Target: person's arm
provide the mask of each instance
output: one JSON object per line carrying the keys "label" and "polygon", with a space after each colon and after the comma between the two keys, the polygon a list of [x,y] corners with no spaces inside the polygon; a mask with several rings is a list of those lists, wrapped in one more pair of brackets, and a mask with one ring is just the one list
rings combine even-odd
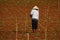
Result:
{"label": "person's arm", "polygon": [[33,11],[31,11],[30,17],[32,17]]}

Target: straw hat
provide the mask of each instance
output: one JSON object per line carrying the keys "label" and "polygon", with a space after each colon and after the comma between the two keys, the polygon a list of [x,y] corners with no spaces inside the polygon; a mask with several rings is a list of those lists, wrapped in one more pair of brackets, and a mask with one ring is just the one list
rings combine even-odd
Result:
{"label": "straw hat", "polygon": [[36,6],[34,6],[33,9],[40,9]]}

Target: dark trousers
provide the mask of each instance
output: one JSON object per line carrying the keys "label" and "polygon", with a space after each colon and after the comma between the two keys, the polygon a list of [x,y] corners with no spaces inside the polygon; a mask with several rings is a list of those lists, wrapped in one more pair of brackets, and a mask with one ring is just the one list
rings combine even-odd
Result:
{"label": "dark trousers", "polygon": [[37,29],[38,25],[38,20],[36,19],[32,19],[32,29]]}

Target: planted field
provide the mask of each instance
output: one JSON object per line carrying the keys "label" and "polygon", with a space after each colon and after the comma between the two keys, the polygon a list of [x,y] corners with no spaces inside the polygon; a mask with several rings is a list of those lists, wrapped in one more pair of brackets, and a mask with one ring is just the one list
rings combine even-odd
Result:
{"label": "planted field", "polygon": [[[2,0],[4,1],[0,0],[0,40],[59,40],[60,38],[60,10],[59,12],[60,8],[60,1],[58,0]],[[32,27],[31,22],[30,14],[31,10],[36,4],[38,6],[40,10],[38,11],[40,12],[39,17],[40,18],[39,21],[38,25],[38,29],[37,33],[32,33],[31,25]],[[28,32],[29,32],[29,34],[25,33]]]}

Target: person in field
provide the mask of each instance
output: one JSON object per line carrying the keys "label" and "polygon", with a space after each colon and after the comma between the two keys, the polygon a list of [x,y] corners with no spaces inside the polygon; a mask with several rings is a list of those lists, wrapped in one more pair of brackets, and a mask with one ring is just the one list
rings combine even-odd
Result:
{"label": "person in field", "polygon": [[39,16],[39,8],[36,6],[34,6],[31,11],[30,16],[32,19],[32,31],[35,32],[37,31],[38,24]]}

